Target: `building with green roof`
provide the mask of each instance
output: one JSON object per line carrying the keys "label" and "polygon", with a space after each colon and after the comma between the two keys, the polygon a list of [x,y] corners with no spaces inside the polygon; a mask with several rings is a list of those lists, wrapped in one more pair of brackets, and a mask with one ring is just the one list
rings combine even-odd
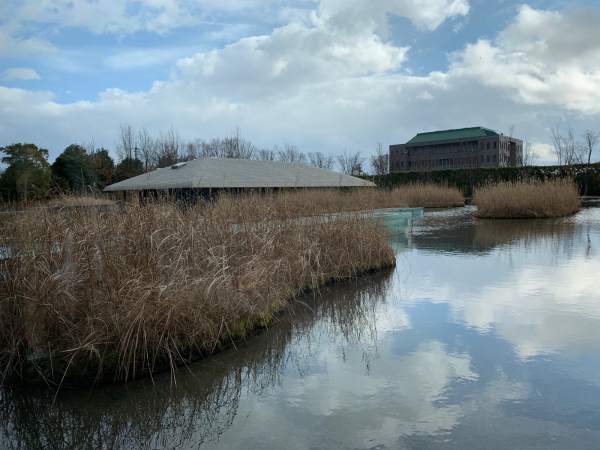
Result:
{"label": "building with green roof", "polygon": [[419,133],[405,144],[389,145],[389,153],[390,171],[401,170],[423,170],[474,167],[497,167],[522,166],[523,156],[523,141],[484,127],[465,128]]}

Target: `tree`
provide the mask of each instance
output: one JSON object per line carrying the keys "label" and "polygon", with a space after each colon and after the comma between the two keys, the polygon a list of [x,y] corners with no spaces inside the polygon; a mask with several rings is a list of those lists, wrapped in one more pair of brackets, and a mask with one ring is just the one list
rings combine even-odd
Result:
{"label": "tree", "polygon": [[533,151],[531,143],[527,142],[526,141],[524,146],[523,153],[523,166],[533,166],[537,160],[538,159],[538,155]]}
{"label": "tree", "polygon": [[91,162],[86,149],[82,146],[78,144],[72,144],[65,149],[56,159],[51,168],[52,174],[56,184],[63,185],[63,181],[67,182],[68,189],[80,193],[89,188],[93,190],[96,186],[96,175],[90,164]]}
{"label": "tree", "polygon": [[126,158],[117,165],[115,169],[115,174],[117,181],[122,181],[144,173],[144,167],[142,161],[136,159]]}
{"label": "tree", "polygon": [[[144,168],[144,172],[148,172],[153,169],[156,162],[156,141],[151,137],[149,133],[144,126],[137,134],[137,146],[139,154],[139,158],[143,162]],[[134,147],[134,155],[137,159],[136,151]],[[129,155],[130,158],[133,155]]]}
{"label": "tree", "polygon": [[376,153],[370,157],[370,163],[372,168],[373,174],[378,175],[384,175],[388,173],[389,167],[389,157],[388,152],[383,150],[383,145],[380,141],[375,144],[375,149]]}
{"label": "tree", "polygon": [[304,164],[308,163],[307,162],[307,158],[305,154],[299,150],[300,149],[296,146],[288,143],[284,143],[282,147],[274,146],[274,151],[277,155],[277,159],[281,161],[290,162],[296,162]]}
{"label": "tree", "polygon": [[276,159],[276,155],[274,150],[264,149],[258,149],[255,153],[254,155],[257,160],[262,161],[273,161]]}
{"label": "tree", "polygon": [[160,168],[167,167],[177,163],[183,159],[179,148],[182,147],[182,142],[178,132],[172,127],[165,133],[160,132],[156,142],[157,166]]}
{"label": "tree", "polygon": [[589,173],[589,168],[591,161],[591,156],[594,148],[597,144],[600,138],[600,134],[589,129],[584,132],[582,136],[584,140],[583,144],[585,149],[587,152],[587,164],[585,176],[585,180],[584,195],[587,195],[588,191]]}
{"label": "tree", "polygon": [[354,176],[363,174],[362,164],[364,163],[365,158],[361,158],[360,150],[353,154],[348,153],[346,149],[344,149],[343,153],[337,156],[338,163],[340,167],[342,173]]}
{"label": "tree", "polygon": [[19,143],[0,148],[0,152],[6,154],[0,160],[8,166],[0,177],[0,194],[3,199],[11,201],[20,199],[25,200],[48,197],[51,181],[51,173],[50,166],[47,160],[49,153],[47,149],[39,148],[34,144],[26,143]]}
{"label": "tree", "polygon": [[558,161],[558,165],[563,165],[582,164],[584,160],[585,148],[583,144],[575,140],[574,133],[572,128],[569,124],[565,129],[565,134],[563,135],[560,125],[558,123],[555,127],[551,127],[551,137],[555,153]]}
{"label": "tree", "polygon": [[114,160],[111,158],[107,149],[101,148],[89,154],[90,165],[96,176],[96,189],[101,190],[116,181],[115,168]]}
{"label": "tree", "polygon": [[313,153],[308,153],[308,157],[311,165],[315,167],[320,168],[327,170],[332,170],[334,166],[335,162],[333,155],[326,155],[321,152],[315,152]]}

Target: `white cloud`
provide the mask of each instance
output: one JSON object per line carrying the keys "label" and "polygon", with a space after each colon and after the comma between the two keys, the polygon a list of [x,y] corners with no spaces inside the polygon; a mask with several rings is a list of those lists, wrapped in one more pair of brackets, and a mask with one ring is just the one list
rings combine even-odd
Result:
{"label": "white cloud", "polygon": [[579,9],[570,14],[562,15],[558,13],[538,10],[522,5],[515,21],[506,28],[493,43],[488,40],[480,40],[454,55],[455,59],[451,67],[451,73],[474,78],[481,84],[506,91],[517,101],[535,105],[552,104],[586,114],[596,114],[600,112],[600,32],[597,25],[600,20],[600,10],[591,8]]}
{"label": "white cloud", "polygon": [[532,149],[538,158],[537,163],[548,164],[556,164],[557,158],[554,152],[554,148],[550,144],[538,142],[534,142],[530,145],[532,145]]}
{"label": "white cloud", "polygon": [[28,68],[10,68],[3,71],[2,79],[8,81],[17,79],[26,80],[37,80],[41,79],[41,78],[34,69]]}
{"label": "white cloud", "polygon": [[24,58],[30,55],[35,54],[55,53],[57,49],[50,43],[42,39],[34,37],[25,39],[21,38],[13,38],[4,27],[0,27],[0,55],[19,58]]}
{"label": "white cloud", "polygon": [[[238,124],[246,136],[262,147],[282,142],[293,142],[306,151],[340,152],[344,148],[360,150],[372,149],[374,142],[403,143],[418,131],[480,125],[498,129],[512,123],[518,123],[516,136],[542,145],[559,113],[569,120],[569,108],[575,108],[573,114],[594,112],[600,103],[593,100],[600,94],[600,87],[577,83],[575,76],[553,95],[542,95],[556,79],[546,69],[554,60],[539,50],[531,50],[527,42],[508,42],[508,31],[494,42],[480,41],[455,54],[449,71],[414,77],[404,66],[409,59],[410,49],[384,39],[388,15],[404,13],[425,28],[434,28],[442,18],[448,20],[468,13],[468,2],[427,1],[422,9],[410,10],[411,1],[381,2],[324,0],[308,12],[287,12],[290,22],[265,35],[245,37],[225,46],[178,59],[168,80],[158,80],[146,91],[128,92],[118,89],[106,89],[93,101],[61,104],[50,98],[38,105],[11,101],[23,93],[11,94],[0,111],[0,122],[9,123],[7,139],[22,140],[34,125],[44,140],[58,139],[48,145],[54,158],[59,150],[74,141],[95,138],[99,144],[111,147],[118,122],[127,122],[159,131],[172,125],[178,128],[184,138],[208,138],[228,133]],[[136,49],[107,58],[104,63],[114,68],[158,64],[176,56],[168,50],[155,54]],[[523,17],[530,14],[542,21],[574,21],[570,16],[522,8],[510,27],[523,28]],[[584,58],[563,53],[564,67],[592,82],[594,73],[583,69],[597,64],[595,60],[579,67]],[[67,128],[51,123],[58,114],[71,126]],[[588,43],[581,55],[592,55],[596,44]],[[27,121],[16,120],[22,112]],[[514,68],[514,76],[503,64]],[[428,9],[438,7],[435,14]],[[237,7],[233,1],[227,7]]]}
{"label": "white cloud", "polygon": [[426,100],[431,100],[434,98],[430,93],[425,90],[419,93],[416,98]]}

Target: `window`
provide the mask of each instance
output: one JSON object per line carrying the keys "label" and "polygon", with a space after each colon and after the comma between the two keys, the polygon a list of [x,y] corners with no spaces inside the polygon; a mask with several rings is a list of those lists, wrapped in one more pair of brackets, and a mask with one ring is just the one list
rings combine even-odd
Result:
{"label": "window", "polygon": [[497,162],[497,156],[495,155],[493,155],[493,161],[496,162]]}
{"label": "window", "polygon": [[404,163],[402,160],[401,165],[402,169],[404,167]]}
{"label": "window", "polygon": [[494,149],[496,149],[496,141],[494,141],[493,146]]}
{"label": "window", "polygon": [[487,161],[489,164],[490,160],[490,155],[487,155]]}
{"label": "window", "polygon": [[487,149],[490,149],[490,142],[487,142]]}

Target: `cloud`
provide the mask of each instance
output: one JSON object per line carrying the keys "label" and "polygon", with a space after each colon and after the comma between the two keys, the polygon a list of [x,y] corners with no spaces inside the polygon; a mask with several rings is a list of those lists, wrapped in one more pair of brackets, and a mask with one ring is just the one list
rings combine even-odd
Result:
{"label": "cloud", "polygon": [[2,79],[8,81],[17,79],[26,80],[37,80],[41,79],[41,78],[34,69],[28,68],[10,68],[3,71]]}
{"label": "cloud", "polygon": [[19,58],[24,58],[33,54],[40,54],[55,53],[57,50],[52,44],[45,40],[34,37],[25,39],[21,38],[14,38],[2,27],[0,27],[0,55]]}
{"label": "cloud", "polygon": [[419,93],[416,98],[426,100],[431,100],[434,98],[430,93],[425,90]]}
{"label": "cloud", "polygon": [[[54,158],[60,149],[73,142],[95,138],[99,145],[112,146],[117,125],[122,122],[157,130],[175,126],[184,138],[210,138],[228,133],[239,124],[245,136],[260,146],[270,147],[275,143],[292,142],[305,151],[341,152],[343,148],[370,151],[377,140],[387,144],[405,142],[417,132],[480,125],[498,129],[517,123],[516,136],[542,145],[559,114],[568,120],[584,113],[592,116],[600,104],[593,101],[600,93],[600,83],[593,83],[596,60],[584,63],[584,55],[594,55],[595,43],[588,43],[577,57],[564,51],[553,54],[529,48],[542,31],[541,25],[525,31],[525,24],[535,23],[531,16],[544,23],[573,23],[573,15],[550,13],[522,7],[507,29],[527,32],[520,43],[510,41],[506,30],[494,41],[480,40],[453,54],[449,70],[432,72],[424,76],[411,75],[406,65],[410,58],[411,48],[385,39],[389,15],[408,14],[415,24],[429,30],[439,25],[440,21],[464,16],[469,11],[467,2],[437,1],[425,2],[422,9],[409,9],[410,1],[381,2],[324,0],[300,12],[287,11],[288,22],[263,35],[245,37],[223,47],[197,53],[176,60],[168,78],[155,81],[150,89],[133,92],[112,88],[100,92],[95,100],[62,104],[52,97],[32,96],[33,103],[11,102],[24,93],[18,91],[3,99],[5,107],[0,110],[0,123],[8,123],[6,138],[19,142],[35,127]],[[140,49],[108,57],[104,62],[112,68],[157,64],[176,56],[167,50],[153,55]],[[558,78],[547,70],[557,57],[566,64],[561,70],[569,70],[589,82],[581,84],[575,76],[552,95],[545,93]],[[28,118],[21,123],[21,110]],[[60,115],[62,123],[54,124]]]}
{"label": "cloud", "polygon": [[505,91],[516,101],[535,105],[552,104],[585,114],[596,114],[600,112],[600,32],[596,24],[600,21],[600,9],[580,7],[568,15],[534,9],[524,4],[514,21],[502,32],[494,42],[482,39],[453,55],[454,60],[451,66],[451,73],[474,78],[478,83]]}

